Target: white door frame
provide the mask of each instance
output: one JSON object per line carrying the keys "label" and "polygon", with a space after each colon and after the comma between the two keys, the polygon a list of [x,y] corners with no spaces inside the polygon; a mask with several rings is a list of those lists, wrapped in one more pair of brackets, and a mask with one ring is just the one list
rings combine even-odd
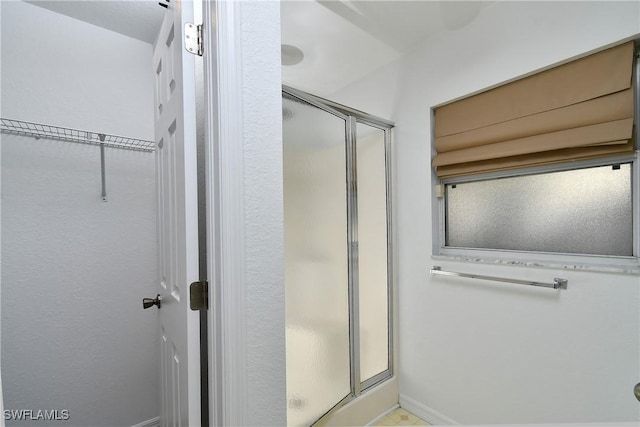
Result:
{"label": "white door frame", "polygon": [[[209,410],[210,426],[245,425],[246,411],[244,404],[248,392],[246,376],[246,345],[244,258],[244,223],[242,129],[242,89],[239,77],[242,65],[239,46],[239,9],[236,1],[213,1],[204,0],[203,5],[203,37],[207,42],[204,49],[205,129],[207,232],[207,270],[209,277],[209,378]],[[220,23],[216,27],[207,24],[214,22]]]}

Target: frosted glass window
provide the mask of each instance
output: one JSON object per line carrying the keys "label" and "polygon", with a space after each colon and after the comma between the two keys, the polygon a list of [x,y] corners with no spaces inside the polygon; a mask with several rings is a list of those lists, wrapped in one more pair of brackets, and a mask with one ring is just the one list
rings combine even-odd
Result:
{"label": "frosted glass window", "polygon": [[361,382],[389,369],[388,350],[389,337],[388,308],[387,249],[387,230],[385,156],[385,131],[365,124],[358,123],[356,149],[357,166],[359,271],[360,368]]}
{"label": "frosted glass window", "polygon": [[632,169],[630,163],[582,169],[458,184],[446,184],[446,246],[460,247],[625,256],[633,256]]}
{"label": "frosted glass window", "polygon": [[285,244],[286,324],[288,426],[309,426],[350,393],[350,368],[349,335],[346,171],[346,125],[345,120],[283,94],[283,133]]}

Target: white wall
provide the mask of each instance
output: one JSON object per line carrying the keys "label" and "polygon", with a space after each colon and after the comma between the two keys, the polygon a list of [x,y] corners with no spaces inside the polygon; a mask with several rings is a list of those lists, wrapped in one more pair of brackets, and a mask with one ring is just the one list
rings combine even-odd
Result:
{"label": "white wall", "polygon": [[[2,376],[6,409],[69,409],[70,419],[65,425],[130,426],[155,417],[159,414],[157,385],[158,369],[157,313],[153,310],[142,311],[141,298],[153,296],[156,273],[155,155],[114,149],[106,149],[108,203],[100,201],[100,160],[98,147],[2,134]],[[151,45],[21,2],[2,2],[2,117],[59,125],[153,140]]]}
{"label": "white wall", "polygon": [[[632,386],[640,380],[640,326],[638,321],[640,280],[637,276],[509,266],[432,261],[430,107],[469,94],[619,41],[640,34],[640,4],[636,2],[494,2],[473,21],[458,31],[446,32],[430,40],[399,61],[376,72],[336,94],[321,94],[350,106],[396,121],[395,140],[395,206],[397,271],[399,283],[399,360],[401,404],[434,421],[466,423],[513,423],[638,421],[640,417]],[[508,277],[520,277],[547,281],[555,276],[569,279],[569,290],[562,292],[430,277],[428,270],[434,263],[456,270]]]}
{"label": "white wall", "polygon": [[[4,402],[2,381],[1,370],[1,356],[0,359],[0,409],[4,414]],[[0,250],[0,277],[1,277],[2,267],[2,256]],[[0,280],[0,320],[1,318],[1,300],[2,302],[1,293],[1,279]],[[2,224],[0,220],[0,246],[1,248],[2,235],[1,231],[2,227]],[[4,416],[0,421],[0,427],[4,427],[5,425]],[[1,326],[0,328],[0,356],[1,354],[2,345],[1,342]],[[0,6],[0,23],[2,18],[2,9]],[[0,54],[0,71],[2,67],[2,60]],[[0,101],[1,99],[1,89],[2,85],[0,83]],[[0,148],[0,166],[1,164],[1,150]],[[1,172],[0,174],[0,190],[1,188]],[[0,202],[0,218],[1,216],[1,200]],[[1,41],[1,35],[0,38]]]}
{"label": "white wall", "polygon": [[247,367],[246,375],[248,395],[245,403],[247,410],[246,425],[281,426],[286,425],[286,395],[284,273],[283,178],[282,169],[282,131],[280,45],[280,14],[278,1],[242,1],[239,7],[241,22],[240,47],[242,66],[243,169],[244,177],[244,240],[245,256]]}

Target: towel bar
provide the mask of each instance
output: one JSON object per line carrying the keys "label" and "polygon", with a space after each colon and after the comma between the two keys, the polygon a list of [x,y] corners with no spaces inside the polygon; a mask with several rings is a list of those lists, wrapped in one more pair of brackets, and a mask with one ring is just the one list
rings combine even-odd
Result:
{"label": "towel bar", "polygon": [[514,279],[480,275],[456,272],[442,270],[440,266],[434,266],[430,271],[431,274],[438,275],[452,276],[494,281],[541,287],[556,289],[567,289],[568,279],[554,278],[553,283],[547,283]]}

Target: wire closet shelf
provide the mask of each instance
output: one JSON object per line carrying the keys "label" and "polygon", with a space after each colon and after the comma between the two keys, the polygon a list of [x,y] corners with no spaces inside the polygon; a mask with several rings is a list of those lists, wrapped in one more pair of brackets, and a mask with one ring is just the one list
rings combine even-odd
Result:
{"label": "wire closet shelf", "polygon": [[156,143],[151,141],[113,135],[69,128],[4,118],[0,118],[1,123],[0,130],[5,133],[30,136],[38,139],[42,138],[109,147],[148,152],[154,152]]}

